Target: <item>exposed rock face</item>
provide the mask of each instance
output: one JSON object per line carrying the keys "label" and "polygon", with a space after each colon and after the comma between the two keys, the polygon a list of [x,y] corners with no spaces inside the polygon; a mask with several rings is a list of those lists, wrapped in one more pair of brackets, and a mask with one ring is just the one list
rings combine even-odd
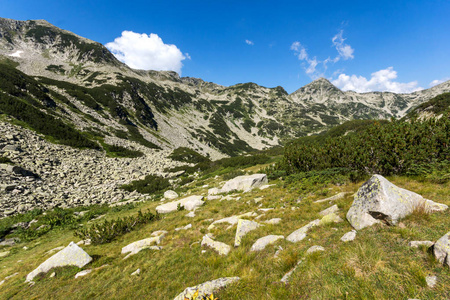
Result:
{"label": "exposed rock face", "polygon": [[448,233],[441,237],[433,246],[433,253],[437,260],[441,263],[450,267],[450,232],[448,232]]}
{"label": "exposed rock face", "polygon": [[225,193],[233,191],[246,191],[259,187],[268,183],[267,177],[266,174],[252,174],[254,175],[249,175],[239,176],[231,180],[227,181],[224,185],[221,190],[222,193]]}
{"label": "exposed rock face", "polygon": [[364,183],[359,189],[347,214],[347,219],[354,228],[358,230],[382,221],[390,225],[396,225],[400,219],[410,214],[416,209],[423,209],[428,212],[446,210],[448,206],[424,199],[423,197],[415,193],[398,187],[391,183],[380,175],[374,175],[371,179]]}
{"label": "exposed rock face", "polygon": [[196,196],[194,195],[180,200],[167,203],[157,206],[156,209],[157,212],[162,214],[177,211],[178,205],[185,208],[187,210],[193,210],[198,207],[199,207],[204,204],[204,200],[202,202],[203,196]]}
{"label": "exposed rock face", "polygon": [[250,250],[251,251],[260,251],[264,249],[267,245],[274,243],[278,240],[280,239],[284,239],[284,236],[278,235],[268,235],[257,240],[252,246]]}
{"label": "exposed rock face", "polygon": [[338,206],[336,204],[332,206],[320,212],[319,211],[319,215],[323,216],[327,215],[331,213],[337,213],[339,210]]}
{"label": "exposed rock face", "polygon": [[241,279],[238,277],[224,277],[226,278],[221,278],[203,283],[193,287],[187,287],[184,291],[174,298],[174,300],[183,300],[186,298],[190,299],[198,290],[198,296],[201,297],[208,296],[213,293],[218,291],[220,289],[224,287]]}
{"label": "exposed rock face", "polygon": [[215,251],[220,255],[222,255],[226,256],[230,252],[231,248],[230,246],[226,244],[221,242],[215,241],[212,239],[207,235],[205,235],[202,240],[201,244],[202,246],[206,246],[211,248]]}
{"label": "exposed rock face", "polygon": [[29,282],[33,280],[35,276],[42,272],[46,273],[51,269],[56,267],[69,266],[76,266],[81,268],[92,261],[92,259],[85,251],[75,244],[76,243],[71,242],[68,246],[48,259],[26,276],[26,282]]}
{"label": "exposed rock face", "polygon": [[321,251],[325,251],[325,248],[321,246],[315,245],[311,247],[306,251],[307,256],[308,255],[311,254],[315,252]]}

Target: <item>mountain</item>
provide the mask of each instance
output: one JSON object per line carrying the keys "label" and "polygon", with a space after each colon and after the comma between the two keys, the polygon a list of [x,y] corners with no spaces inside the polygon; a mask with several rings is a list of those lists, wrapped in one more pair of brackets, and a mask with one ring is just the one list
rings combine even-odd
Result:
{"label": "mountain", "polygon": [[[349,120],[398,117],[402,117],[413,108],[439,94],[450,91],[450,81],[424,91],[408,94],[343,92],[323,78],[314,81],[289,95],[282,87],[268,88],[252,83],[238,84],[228,87],[190,77],[180,77],[176,72],[134,70],[117,60],[103,45],[54,26],[44,20],[20,21],[0,18],[0,61],[2,65],[1,96],[5,100],[0,110],[50,138],[61,142],[61,133],[76,129],[66,144],[83,142],[79,145],[95,147],[82,139],[101,144],[116,145],[138,150],[147,147],[170,149],[188,147],[214,159],[278,145],[289,139],[321,132]],[[39,123],[57,123],[60,133],[50,132]],[[33,123],[23,115],[25,110],[31,115],[39,114],[39,122]]]}

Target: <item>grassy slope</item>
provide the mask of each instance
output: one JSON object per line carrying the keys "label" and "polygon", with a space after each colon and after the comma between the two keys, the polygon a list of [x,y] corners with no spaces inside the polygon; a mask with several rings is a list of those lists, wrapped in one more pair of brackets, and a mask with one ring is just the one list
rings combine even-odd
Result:
{"label": "grassy slope", "polygon": [[[406,246],[410,240],[436,240],[449,231],[450,216],[447,212],[424,216],[416,215],[404,219],[405,228],[377,226],[359,231],[355,241],[348,243],[339,242],[341,236],[352,229],[348,222],[313,228],[306,239],[295,244],[283,240],[258,253],[250,253],[249,249],[255,240],[268,234],[280,234],[286,236],[319,216],[318,212],[332,205],[328,203],[314,204],[313,200],[327,197],[343,190],[354,194],[362,183],[330,186],[331,190],[326,195],[321,188],[320,193],[312,194],[297,203],[298,193],[295,188],[284,188],[281,183],[274,181],[279,184],[263,191],[257,190],[240,195],[241,201],[207,201],[194,218],[185,217],[186,210],[165,215],[163,219],[123,236],[109,244],[82,246],[95,260],[84,269],[110,264],[106,268],[96,271],[82,278],[74,279],[74,274],[80,270],[75,267],[56,270],[56,278],[49,278],[50,272],[43,276],[30,288],[24,281],[25,276],[50,256],[46,251],[76,240],[71,230],[53,231],[32,242],[19,244],[13,247],[9,256],[0,259],[0,279],[19,271],[19,275],[8,280],[1,287],[0,298],[35,299],[65,298],[68,294],[72,299],[101,298],[129,299],[131,294],[136,298],[172,299],[186,287],[223,276],[241,276],[240,282],[227,288],[216,295],[220,299],[345,299],[401,299],[405,298],[438,299],[450,297],[446,283],[450,282],[450,270],[439,265],[424,249],[413,249]],[[211,250],[201,255],[200,241],[210,223],[209,218],[217,219],[252,211],[262,214],[252,200],[257,197],[263,197],[262,207],[274,207],[258,221],[281,217],[282,223],[275,225],[266,225],[247,234],[239,248],[233,249],[227,257],[221,257]],[[426,198],[450,205],[450,183],[440,185],[416,181],[403,177],[393,177],[389,180],[402,187],[417,192]],[[162,243],[163,251],[144,250],[124,261],[120,253],[121,248],[134,241],[148,237],[154,230],[169,230],[168,234]],[[312,245],[320,245],[326,248],[325,252],[309,256],[293,274],[289,285],[278,283],[283,275],[290,270]],[[228,224],[218,226],[213,231],[216,240],[233,245],[236,225],[227,231]],[[107,219],[133,214],[138,210],[154,209],[159,203],[146,202],[131,211],[107,214]],[[208,179],[203,182],[191,184],[191,194],[206,194],[206,188],[201,188],[202,184],[218,185],[218,179]],[[339,215],[345,219],[345,214],[353,201],[350,195],[336,202],[341,209]],[[431,274],[437,275],[439,284],[433,289],[426,287],[425,276]],[[192,230],[174,232],[174,228],[193,224]],[[278,259],[273,258],[277,245],[284,247]],[[139,267],[142,273],[137,277],[130,276]],[[25,245],[30,249],[24,250]]]}

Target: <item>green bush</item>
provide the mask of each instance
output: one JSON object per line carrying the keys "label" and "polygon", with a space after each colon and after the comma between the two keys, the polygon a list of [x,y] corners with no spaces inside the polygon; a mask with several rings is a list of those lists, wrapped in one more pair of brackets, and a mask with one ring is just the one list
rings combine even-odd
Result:
{"label": "green bush", "polygon": [[150,212],[142,213],[140,210],[136,216],[130,216],[109,221],[105,220],[88,228],[83,228],[75,231],[74,235],[84,240],[89,238],[93,244],[103,244],[108,243],[120,236],[135,229],[144,224],[160,219],[159,214],[154,214]]}
{"label": "green bush", "polygon": [[9,158],[0,156],[0,163],[2,163],[9,164],[13,162],[9,159]]}
{"label": "green bush", "polygon": [[332,138],[327,138],[323,143],[292,143],[286,146],[283,161],[274,169],[283,170],[288,174],[322,170],[334,168],[342,168],[364,174],[379,174],[383,175],[404,174],[410,172],[418,165],[434,164],[441,161],[450,159],[450,119],[442,118],[438,120],[432,119],[421,122],[414,120],[408,122],[393,120],[387,123],[374,123],[360,132]]}
{"label": "green bush", "polygon": [[169,157],[170,158],[177,161],[189,163],[194,163],[209,162],[210,160],[197,152],[189,148],[184,147],[180,147],[173,150]]}
{"label": "green bush", "polygon": [[111,145],[104,143],[102,145],[104,149],[109,157],[124,157],[133,158],[140,157],[144,156],[144,153],[140,151],[136,150],[131,150],[121,146],[115,145]]}
{"label": "green bush", "polygon": [[121,188],[129,192],[136,191],[140,193],[151,194],[161,192],[170,187],[170,183],[169,183],[168,179],[161,177],[153,175],[148,175],[142,180],[138,180],[134,181],[129,184],[120,186]]}

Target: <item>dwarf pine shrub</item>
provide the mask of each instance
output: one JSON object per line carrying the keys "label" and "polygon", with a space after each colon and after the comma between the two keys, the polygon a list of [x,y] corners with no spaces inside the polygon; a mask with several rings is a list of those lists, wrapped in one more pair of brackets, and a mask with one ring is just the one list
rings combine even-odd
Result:
{"label": "dwarf pine shrub", "polygon": [[120,218],[111,221],[105,220],[102,222],[95,224],[88,228],[83,228],[75,231],[74,235],[82,239],[90,239],[93,244],[103,244],[108,243],[112,241],[119,236],[131,231],[144,224],[160,219],[159,214],[154,214],[150,212],[142,213],[140,210],[137,215]]}

